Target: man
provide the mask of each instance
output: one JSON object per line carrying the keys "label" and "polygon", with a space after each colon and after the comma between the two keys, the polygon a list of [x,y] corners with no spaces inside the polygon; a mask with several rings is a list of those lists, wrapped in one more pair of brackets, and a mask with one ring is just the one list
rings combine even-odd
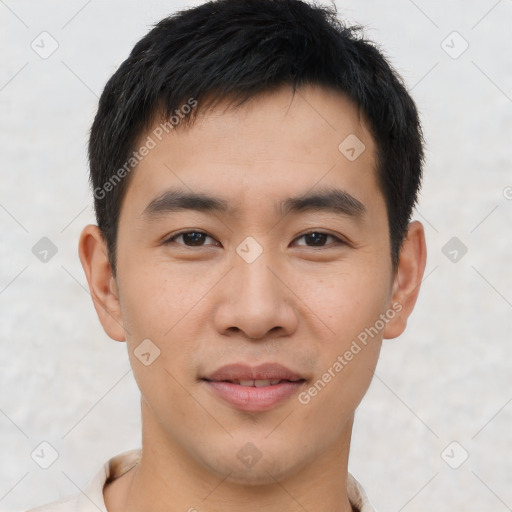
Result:
{"label": "man", "polygon": [[217,0],[180,12],[160,22],[138,44],[105,86],[90,134],[89,157],[98,226],[85,226],[79,242],[79,253],[99,319],[110,338],[126,342],[133,372],[141,393],[142,447],[110,459],[80,495],[36,509],[40,511],[102,510],[107,512],[248,511],[368,512],[374,510],[360,484],[347,471],[354,412],[369,387],[384,338],[399,337],[415,304],[425,266],[426,250],[422,224],[410,221],[421,180],[423,155],[421,131],[415,106],[401,82],[379,51],[361,38],[357,29],[343,26],[331,9],[293,0]]}

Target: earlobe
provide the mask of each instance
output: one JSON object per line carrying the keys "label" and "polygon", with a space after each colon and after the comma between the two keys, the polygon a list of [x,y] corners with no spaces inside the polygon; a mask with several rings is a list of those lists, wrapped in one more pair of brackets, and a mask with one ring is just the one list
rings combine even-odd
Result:
{"label": "earlobe", "polygon": [[426,245],[423,225],[419,221],[415,221],[409,224],[407,235],[402,245],[398,266],[393,284],[391,304],[395,305],[394,310],[399,311],[396,315],[386,326],[383,333],[383,337],[387,339],[395,338],[402,334],[406,327],[408,318],[414,308],[419,292],[424,273],[426,262]]}
{"label": "earlobe", "polygon": [[125,341],[126,337],[123,325],[117,285],[112,273],[108,258],[107,248],[98,226],[94,225],[87,225],[82,231],[79,242],[79,255],[88,283],[91,296],[99,319],[105,331],[109,337],[117,341]]}

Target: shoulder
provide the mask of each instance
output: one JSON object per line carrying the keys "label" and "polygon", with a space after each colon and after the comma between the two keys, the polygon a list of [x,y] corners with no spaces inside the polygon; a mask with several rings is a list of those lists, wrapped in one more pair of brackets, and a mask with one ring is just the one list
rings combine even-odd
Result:
{"label": "shoulder", "polygon": [[347,490],[350,502],[357,512],[377,512],[374,507],[370,503],[365,491],[361,484],[356,480],[352,474],[348,473],[347,478]]}
{"label": "shoulder", "polygon": [[25,512],[75,512],[79,510],[78,505],[79,507],[78,495],[74,495],[64,499],[54,502],[43,505],[28,510]]}
{"label": "shoulder", "polygon": [[82,491],[65,497],[59,500],[30,509],[24,512],[107,512],[104,507],[103,492],[103,487],[108,474],[108,462],[101,467],[101,468],[89,481],[85,488],[80,490]]}
{"label": "shoulder", "polygon": [[103,491],[105,484],[117,478],[126,472],[139,462],[141,454],[141,448],[126,451],[111,458],[105,463],[93,477],[81,492],[54,502],[42,505],[38,507],[27,510],[24,512],[107,512],[104,500]]}

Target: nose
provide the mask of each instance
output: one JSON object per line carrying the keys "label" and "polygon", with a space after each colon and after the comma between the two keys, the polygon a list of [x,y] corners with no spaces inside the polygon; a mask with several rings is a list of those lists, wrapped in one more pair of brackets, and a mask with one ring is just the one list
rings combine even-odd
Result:
{"label": "nose", "polygon": [[226,276],[220,292],[218,305],[215,311],[215,325],[219,333],[226,335],[231,335],[242,332],[246,337],[255,340],[275,338],[292,334],[297,327],[298,322],[297,315],[293,300],[295,296],[288,283],[286,277],[275,258],[272,258],[270,252],[264,250],[254,261],[250,262],[235,254],[233,260],[234,267]]}

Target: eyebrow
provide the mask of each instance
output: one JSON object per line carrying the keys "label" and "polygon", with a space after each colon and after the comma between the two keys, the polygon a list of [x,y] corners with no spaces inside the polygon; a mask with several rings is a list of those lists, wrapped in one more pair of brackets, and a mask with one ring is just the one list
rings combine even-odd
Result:
{"label": "eyebrow", "polygon": [[360,218],[366,213],[366,209],[363,203],[344,190],[328,187],[312,193],[306,193],[297,197],[287,199],[279,204],[281,214],[286,215],[289,213],[296,213],[310,211],[321,211],[330,212],[356,218]]}
{"label": "eyebrow", "polygon": [[[362,218],[366,213],[366,209],[363,203],[344,190],[331,187],[326,187],[311,193],[305,193],[299,196],[288,198],[276,204],[276,211],[283,216],[292,213],[318,211],[334,213],[356,218]],[[141,215],[147,221],[167,214],[186,210],[230,214],[236,214],[237,209],[230,205],[227,200],[202,193],[190,192],[177,189],[169,189],[153,199],[146,207]]]}

